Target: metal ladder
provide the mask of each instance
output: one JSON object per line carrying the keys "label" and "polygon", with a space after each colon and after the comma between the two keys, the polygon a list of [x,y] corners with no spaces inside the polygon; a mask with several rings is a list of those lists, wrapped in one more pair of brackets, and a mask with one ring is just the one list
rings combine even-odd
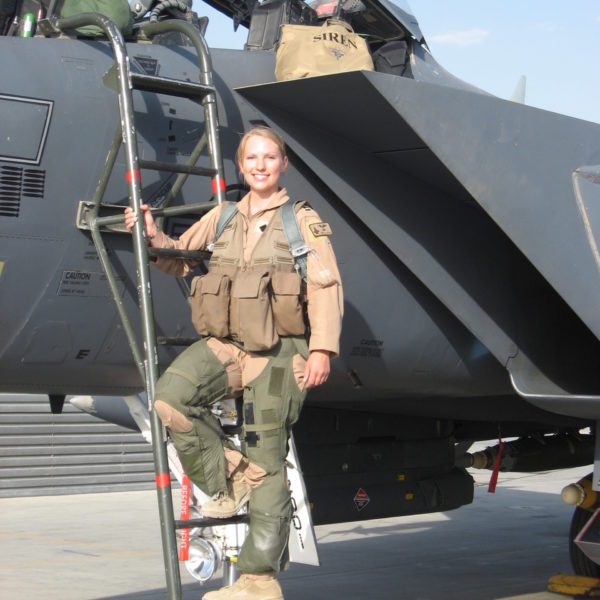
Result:
{"label": "metal ladder", "polygon": [[[132,232],[137,274],[138,292],[144,352],[140,350],[133,328],[122,301],[117,278],[102,238],[102,231],[122,230],[124,208],[101,203],[120,148],[123,143],[126,163],[126,177],[130,207],[139,214],[142,201],[140,169],[147,169],[179,173],[168,195],[165,204],[172,202],[190,174],[212,177],[212,191],[219,205],[225,198],[225,182],[218,128],[216,93],[212,78],[212,68],[209,50],[201,33],[191,24],[178,19],[136,25],[138,36],[149,38],[161,33],[177,31],[186,35],[197,51],[201,80],[197,83],[131,72],[124,38],[116,25],[105,16],[95,13],[85,13],[68,18],[51,18],[39,24],[44,35],[54,35],[88,25],[95,25],[104,32],[113,50],[115,61],[104,80],[114,87],[119,97],[120,118],[97,189],[91,202],[80,201],[77,218],[78,228],[90,231],[135,361],[145,385],[151,424],[152,441],[168,598],[179,600],[182,596],[175,529],[197,525],[194,520],[175,522],[164,429],[158,415],[152,410],[155,384],[158,377],[158,356],[148,259],[150,252],[146,243],[143,219],[139,219]],[[187,98],[202,104],[206,130],[185,165],[139,160],[132,94],[133,89]],[[214,201],[178,207],[166,207],[152,212],[156,218],[195,212],[205,212],[216,205]],[[196,162],[207,145],[211,168],[196,167]],[[187,253],[185,258],[202,258],[206,253]],[[152,249],[153,256],[161,253]]]}

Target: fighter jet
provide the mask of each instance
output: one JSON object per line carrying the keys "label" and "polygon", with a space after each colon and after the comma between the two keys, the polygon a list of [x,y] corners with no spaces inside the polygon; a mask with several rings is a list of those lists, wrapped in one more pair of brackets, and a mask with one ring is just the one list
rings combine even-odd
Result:
{"label": "fighter jet", "polygon": [[[207,0],[210,4],[250,31],[244,50],[210,50],[212,81],[194,89],[199,77],[197,50],[180,33],[143,28],[153,2],[132,2],[137,24],[124,46],[133,87],[130,132],[134,137],[142,171],[131,172],[127,144],[121,147],[122,91],[110,39],[83,34],[51,14],[39,23],[36,37],[0,36],[0,393],[46,393],[57,411],[67,395],[87,396],[78,403],[104,419],[144,428],[133,398],[143,392],[143,356],[132,356],[129,342],[146,334],[139,318],[135,244],[119,222],[134,179],[141,197],[165,217],[164,231],[176,236],[199,216],[166,209],[241,197],[234,152],[241,133],[254,123],[272,125],[285,137],[291,161],[284,180],[291,197],[305,198],[331,226],[345,291],[345,315],[340,354],[327,385],[310,393],[294,436],[315,524],[377,518],[454,509],[473,501],[473,481],[466,467],[534,471],[598,463],[600,451],[594,449],[596,424],[600,417],[600,250],[600,125],[497,98],[452,76],[433,58],[411,8],[399,0],[348,0],[336,14],[367,40],[376,68],[276,82],[274,70],[281,24],[321,25],[328,12],[298,0]],[[164,369],[189,339],[194,339],[187,300],[173,280],[154,270],[150,275],[155,328],[159,338],[158,369]],[[575,572],[597,576],[599,567],[580,551],[574,540],[596,507],[597,472],[565,494],[576,505],[570,543]],[[203,132],[207,124],[201,97],[214,87],[221,165],[204,151]],[[176,17],[202,32],[207,22],[181,7],[157,9],[158,29],[164,16]],[[467,452],[473,440],[516,438],[473,456]]]}

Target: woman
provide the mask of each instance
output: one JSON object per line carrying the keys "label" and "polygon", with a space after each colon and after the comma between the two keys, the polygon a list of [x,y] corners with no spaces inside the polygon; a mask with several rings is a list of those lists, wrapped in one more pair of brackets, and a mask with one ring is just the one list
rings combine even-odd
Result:
{"label": "woman", "polygon": [[[331,230],[307,204],[301,204],[295,215],[303,238],[308,246],[306,284],[298,274],[285,236],[280,207],[290,200],[278,183],[288,164],[284,142],[277,133],[266,127],[256,127],[245,133],[238,148],[237,162],[250,192],[237,204],[237,212],[215,241],[222,205],[214,208],[175,241],[158,229],[146,204],[141,207],[149,243],[154,247],[199,250],[214,247],[208,274],[193,281],[192,292],[197,309],[192,317],[199,332],[207,336],[183,352],[157,382],[154,407],[172,438],[184,468],[191,480],[213,499],[201,506],[203,516],[221,518],[233,516],[249,498],[250,528],[236,565],[242,574],[233,586],[205,594],[204,600],[234,598],[274,600],[284,598],[275,574],[288,564],[287,543],[292,510],[285,469],[289,432],[298,418],[307,389],[323,384],[330,373],[330,359],[338,354],[343,304],[341,282],[330,240]],[[244,408],[244,437],[241,453],[228,442],[209,406],[221,398],[242,395]],[[158,259],[155,264],[161,270],[180,277],[187,274],[192,266],[176,259]],[[126,225],[131,231],[137,219],[130,207],[126,211]]]}

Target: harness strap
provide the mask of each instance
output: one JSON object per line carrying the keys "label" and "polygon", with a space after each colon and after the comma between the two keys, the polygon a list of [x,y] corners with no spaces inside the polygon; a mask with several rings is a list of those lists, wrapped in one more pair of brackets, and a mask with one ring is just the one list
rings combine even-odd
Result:
{"label": "harness strap", "polygon": [[215,242],[219,239],[225,228],[235,215],[237,212],[237,203],[226,201],[221,205],[223,206],[217,224],[215,236],[211,242],[207,246],[207,250],[211,252],[213,251]]}
{"label": "harness strap", "polygon": [[307,255],[310,251],[310,247],[306,243],[303,237],[298,224],[296,212],[297,212],[296,206],[300,207],[304,204],[303,200],[294,202],[290,199],[281,206],[280,211],[283,230],[292,255],[294,259],[295,267],[304,282],[307,282]]}

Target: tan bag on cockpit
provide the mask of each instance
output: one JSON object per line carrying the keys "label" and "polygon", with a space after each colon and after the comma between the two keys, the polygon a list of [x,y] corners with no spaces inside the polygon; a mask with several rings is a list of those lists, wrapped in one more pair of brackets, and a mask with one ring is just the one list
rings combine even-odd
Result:
{"label": "tan bag on cockpit", "polygon": [[277,48],[275,74],[277,80],[285,80],[357,70],[373,70],[374,66],[366,41],[356,33],[348,23],[337,19],[328,19],[322,26],[290,25],[283,25],[278,50]]}

